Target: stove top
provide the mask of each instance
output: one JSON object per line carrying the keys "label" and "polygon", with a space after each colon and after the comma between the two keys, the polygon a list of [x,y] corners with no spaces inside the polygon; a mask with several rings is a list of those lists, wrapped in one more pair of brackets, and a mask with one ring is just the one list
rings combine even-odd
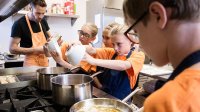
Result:
{"label": "stove top", "polygon": [[4,90],[0,90],[0,112],[69,112],[69,108],[71,107],[61,106],[59,105],[54,103],[52,100],[52,92],[50,91],[42,91],[37,88],[38,87],[30,86],[25,86],[27,87],[9,88]]}

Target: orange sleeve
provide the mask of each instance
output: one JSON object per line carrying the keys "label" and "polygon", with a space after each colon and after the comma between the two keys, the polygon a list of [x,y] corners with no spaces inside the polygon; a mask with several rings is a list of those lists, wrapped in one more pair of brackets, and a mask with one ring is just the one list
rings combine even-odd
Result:
{"label": "orange sleeve", "polygon": [[67,58],[65,54],[66,53],[69,46],[70,45],[66,42],[64,42],[62,43],[60,48],[61,48],[62,57],[66,62],[67,60]]}
{"label": "orange sleeve", "polygon": [[116,51],[112,48],[96,48],[96,51],[95,58],[100,59],[111,59],[113,56],[115,52]]}
{"label": "orange sleeve", "polygon": [[[96,48],[96,54],[91,56],[98,59],[111,59],[114,53],[115,53],[114,49],[110,48]],[[86,72],[90,73],[91,72],[96,72],[96,66],[92,65],[91,65],[88,63],[84,61],[83,60],[80,64],[82,69]]]}
{"label": "orange sleeve", "polygon": [[130,69],[126,70],[127,73],[129,77],[131,88],[133,88],[136,83],[136,82],[138,75],[142,68],[144,64],[145,56],[145,54],[144,53],[140,51],[141,52],[133,51],[131,55],[127,60],[128,61],[131,63],[132,67]]}
{"label": "orange sleeve", "polygon": [[96,72],[96,66],[90,64],[84,61],[81,61],[80,64],[81,68],[86,72],[88,73],[95,72]]}

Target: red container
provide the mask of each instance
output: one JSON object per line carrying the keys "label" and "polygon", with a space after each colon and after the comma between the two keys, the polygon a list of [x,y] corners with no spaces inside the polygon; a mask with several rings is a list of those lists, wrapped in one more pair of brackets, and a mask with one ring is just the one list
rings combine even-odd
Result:
{"label": "red container", "polygon": [[64,13],[70,15],[74,15],[74,0],[69,0],[65,2],[64,7]]}

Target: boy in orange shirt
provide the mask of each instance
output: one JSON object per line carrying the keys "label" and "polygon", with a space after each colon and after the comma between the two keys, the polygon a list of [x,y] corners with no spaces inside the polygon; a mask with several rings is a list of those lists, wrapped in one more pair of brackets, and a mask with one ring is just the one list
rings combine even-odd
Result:
{"label": "boy in orange shirt", "polygon": [[199,87],[200,83],[200,25],[200,0],[125,0],[123,8],[124,13],[126,22],[131,27],[123,34],[127,35],[127,33],[133,29],[137,31],[140,36],[140,44],[145,51],[155,64],[159,66],[162,66],[170,62],[175,69],[166,83],[162,87],[152,94],[147,98],[144,104],[144,112],[199,112],[200,106],[200,99],[199,97],[200,91]]}
{"label": "boy in orange shirt", "polygon": [[[113,48],[98,48],[94,49],[94,48],[87,47],[87,50],[86,50],[88,54],[86,54],[83,60],[93,65],[97,66],[104,67],[104,73],[99,76],[101,76],[100,81],[102,85],[103,85],[101,89],[115,97],[121,99],[125,98],[128,94],[130,94],[131,90],[135,89],[136,86],[137,88],[137,80],[139,72],[142,68],[144,61],[145,56],[143,52],[139,51],[134,51],[131,49],[133,43],[123,35],[123,34],[125,30],[126,32],[127,28],[125,25],[117,25],[112,29],[110,37],[113,44]],[[91,57],[90,55],[95,55],[96,58]]]}

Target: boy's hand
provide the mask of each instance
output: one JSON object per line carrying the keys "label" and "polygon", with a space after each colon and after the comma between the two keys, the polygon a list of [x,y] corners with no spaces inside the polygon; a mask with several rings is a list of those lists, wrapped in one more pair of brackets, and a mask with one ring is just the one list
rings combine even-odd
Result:
{"label": "boy's hand", "polygon": [[43,47],[44,52],[45,56],[50,57],[51,55],[49,51],[47,45],[48,47],[48,43],[45,43],[45,45]]}
{"label": "boy's hand", "polygon": [[63,60],[61,56],[55,51],[51,51],[50,53],[53,58],[57,63],[61,63]]}
{"label": "boy's hand", "polygon": [[93,65],[95,60],[94,58],[87,53],[86,52],[82,60],[83,61],[85,61]]}

